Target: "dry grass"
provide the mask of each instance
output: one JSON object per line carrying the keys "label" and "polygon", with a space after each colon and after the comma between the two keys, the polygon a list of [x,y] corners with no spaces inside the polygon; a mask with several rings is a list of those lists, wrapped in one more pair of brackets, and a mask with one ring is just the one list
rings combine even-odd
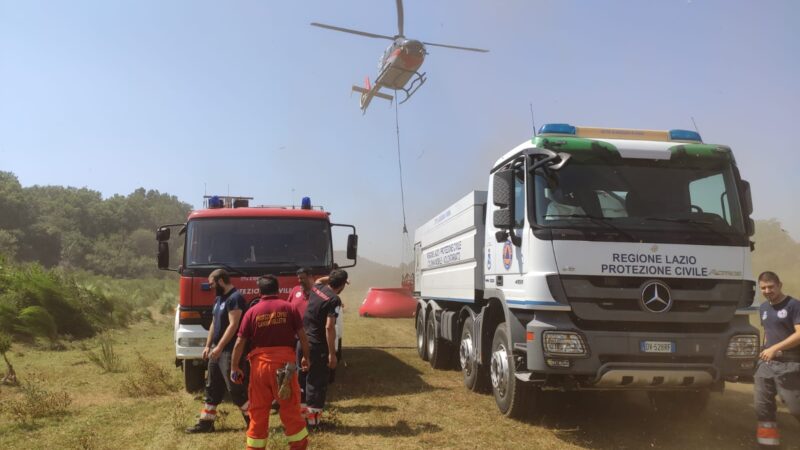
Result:
{"label": "dry grass", "polygon": [[[725,393],[713,395],[707,414],[688,413],[679,419],[667,420],[652,412],[643,394],[589,394],[551,396],[547,414],[535,420],[517,421],[501,418],[490,395],[472,393],[463,388],[458,371],[435,371],[416,356],[412,319],[369,319],[357,317],[360,293],[346,297],[344,365],[340,368],[329,395],[328,418],[337,426],[311,436],[312,449],[389,448],[412,449],[433,448],[456,449],[480,448],[695,449],[753,449],[754,420],[751,385],[729,385]],[[157,448],[165,450],[191,448],[242,449],[244,443],[244,425],[232,403],[220,406],[228,415],[216,434],[188,436],[181,430],[195,422],[202,398],[179,391],[148,398],[128,398],[119,392],[128,374],[98,374],[97,368],[85,362],[85,353],[78,349],[55,353],[25,348],[25,356],[15,358],[15,366],[22,377],[40,371],[45,386],[58,386],[74,399],[66,419],[42,418],[34,427],[24,428],[0,416],[0,449],[30,448],[30,441],[44,448],[110,448],[101,437],[114,436],[113,441],[134,449]],[[168,376],[179,377],[179,370],[173,370],[172,324],[169,316],[156,316],[156,323],[141,323],[113,335],[121,362],[134,371],[137,366],[137,352],[156,363]],[[778,416],[786,448],[800,448],[800,428],[783,408]],[[277,416],[272,415],[269,449],[287,448]],[[20,388],[4,388],[0,395],[2,405],[22,395]]]}

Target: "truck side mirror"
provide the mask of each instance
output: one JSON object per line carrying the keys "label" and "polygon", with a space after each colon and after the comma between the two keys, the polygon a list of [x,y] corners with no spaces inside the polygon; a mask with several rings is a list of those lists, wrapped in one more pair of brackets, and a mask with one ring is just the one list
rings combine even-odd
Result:
{"label": "truck side mirror", "polygon": [[494,205],[504,209],[514,210],[514,169],[508,169],[495,172],[493,180],[493,201]]}
{"label": "truck side mirror", "polygon": [[347,243],[346,258],[352,260],[356,260],[357,256],[358,240],[358,236],[355,234],[348,235]]}
{"label": "truck side mirror", "polygon": [[[158,244],[158,249],[157,260],[158,268],[162,270],[169,270],[169,243],[165,241],[159,241]],[[166,230],[169,231],[169,229]]]}
{"label": "truck side mirror", "polygon": [[493,213],[493,226],[498,229],[503,230],[511,230],[514,226],[514,220],[513,213],[511,209],[496,209]]}
{"label": "truck side mirror", "polygon": [[755,224],[752,218],[748,217],[747,217],[745,221],[745,232],[746,230],[748,236],[753,236],[755,232]]}
{"label": "truck side mirror", "polygon": [[156,240],[159,242],[164,242],[169,241],[171,234],[171,228],[167,227],[161,227],[157,229],[156,234]]}
{"label": "truck side mirror", "polygon": [[743,211],[745,216],[750,216],[753,211],[753,205],[750,185],[749,181],[741,180],[741,191],[742,205]]}

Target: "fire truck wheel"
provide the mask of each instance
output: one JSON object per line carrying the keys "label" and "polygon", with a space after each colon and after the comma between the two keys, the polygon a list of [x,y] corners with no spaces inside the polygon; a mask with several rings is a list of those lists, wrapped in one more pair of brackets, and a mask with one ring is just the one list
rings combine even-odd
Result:
{"label": "fire truck wheel", "polygon": [[453,360],[450,346],[448,344],[444,339],[436,337],[435,330],[434,314],[432,311],[428,316],[426,331],[427,343],[427,351],[429,362],[432,368],[437,369],[448,369],[449,364]]}
{"label": "fire truck wheel", "polygon": [[185,388],[188,393],[195,393],[203,390],[205,386],[205,366],[202,364],[195,365],[193,360],[183,360],[183,368]]}
{"label": "fire truck wheel", "polygon": [[427,361],[428,359],[425,331],[426,327],[422,308],[418,308],[416,316],[416,337],[418,354],[423,361]]}
{"label": "fire truck wheel", "polygon": [[474,348],[473,331],[474,319],[470,316],[466,318],[461,329],[461,336],[459,344],[458,359],[462,374],[465,387],[474,392],[486,392],[488,384],[488,378],[485,368],[477,363],[477,349]]}
{"label": "fire truck wheel", "polygon": [[492,343],[492,351],[490,365],[490,377],[492,385],[492,389],[498,408],[502,414],[508,417],[519,419],[528,415],[536,401],[535,396],[539,391],[530,384],[517,379],[515,373],[515,363],[512,350],[509,346],[509,341],[505,322],[497,325]]}

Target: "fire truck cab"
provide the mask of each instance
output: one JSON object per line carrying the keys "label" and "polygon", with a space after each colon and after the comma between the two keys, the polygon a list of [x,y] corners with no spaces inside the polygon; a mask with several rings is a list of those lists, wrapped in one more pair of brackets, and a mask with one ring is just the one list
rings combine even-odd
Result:
{"label": "fire truck cab", "polygon": [[[157,231],[159,269],[176,271],[179,275],[179,304],[176,310],[174,339],[176,350],[176,364],[183,368],[186,391],[193,392],[203,389],[206,364],[201,358],[212,319],[212,311],[215,295],[208,283],[208,275],[217,268],[224,268],[231,276],[232,282],[243,295],[248,303],[259,297],[257,280],[261,275],[271,274],[279,278],[281,296],[286,298],[291,289],[298,284],[296,272],[299,267],[309,267],[316,278],[326,275],[335,267],[344,268],[355,266],[357,255],[357,234],[354,226],[330,223],[330,213],[319,207],[312,207],[309,197],[304,197],[301,206],[249,206],[250,197],[207,196],[204,209],[191,212],[186,223],[160,226]],[[332,231],[335,226],[349,228],[346,256],[349,264],[335,264],[334,257]],[[170,238],[178,247],[173,255],[180,258],[180,265],[170,268]],[[337,321],[337,353],[341,353],[342,318]],[[172,228],[178,229],[177,238],[172,237]]]}

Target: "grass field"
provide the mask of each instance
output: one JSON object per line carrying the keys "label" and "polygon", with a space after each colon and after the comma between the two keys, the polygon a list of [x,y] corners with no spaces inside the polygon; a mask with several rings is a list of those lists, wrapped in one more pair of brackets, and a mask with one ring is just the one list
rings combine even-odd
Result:
{"label": "grass field", "polygon": [[[360,297],[346,296],[344,353],[345,367],[340,367],[336,381],[329,393],[329,419],[336,426],[311,436],[311,448],[339,448],[502,448],[683,449],[706,448],[721,449],[754,448],[754,420],[751,385],[729,384],[725,394],[713,394],[708,412],[698,415],[690,411],[675,420],[661,417],[651,410],[643,394],[585,393],[551,397],[550,411],[541,418],[526,423],[500,417],[491,395],[467,392],[457,371],[435,371],[416,356],[412,319],[366,319],[356,315]],[[66,391],[72,400],[65,414],[36,420],[24,425],[12,420],[7,410],[0,418],[0,448],[169,449],[236,449],[244,447],[244,422],[229,402],[220,409],[228,412],[213,435],[186,436],[181,430],[195,421],[201,398],[178,390],[161,396],[132,398],[123,393],[120,386],[139,369],[137,352],[155,361],[167,371],[169,382],[180,383],[181,371],[173,368],[172,317],[156,315],[155,322],[143,322],[111,334],[125,370],[119,373],[104,373],[86,357],[86,349],[97,350],[96,340],[70,344],[65,351],[51,352],[16,345],[9,355],[22,381],[31,379],[53,391]],[[800,427],[783,408],[779,419],[786,448],[800,448]],[[273,419],[269,448],[286,448],[277,416]],[[9,402],[22,396],[20,388],[2,387],[0,402],[6,410]]]}

